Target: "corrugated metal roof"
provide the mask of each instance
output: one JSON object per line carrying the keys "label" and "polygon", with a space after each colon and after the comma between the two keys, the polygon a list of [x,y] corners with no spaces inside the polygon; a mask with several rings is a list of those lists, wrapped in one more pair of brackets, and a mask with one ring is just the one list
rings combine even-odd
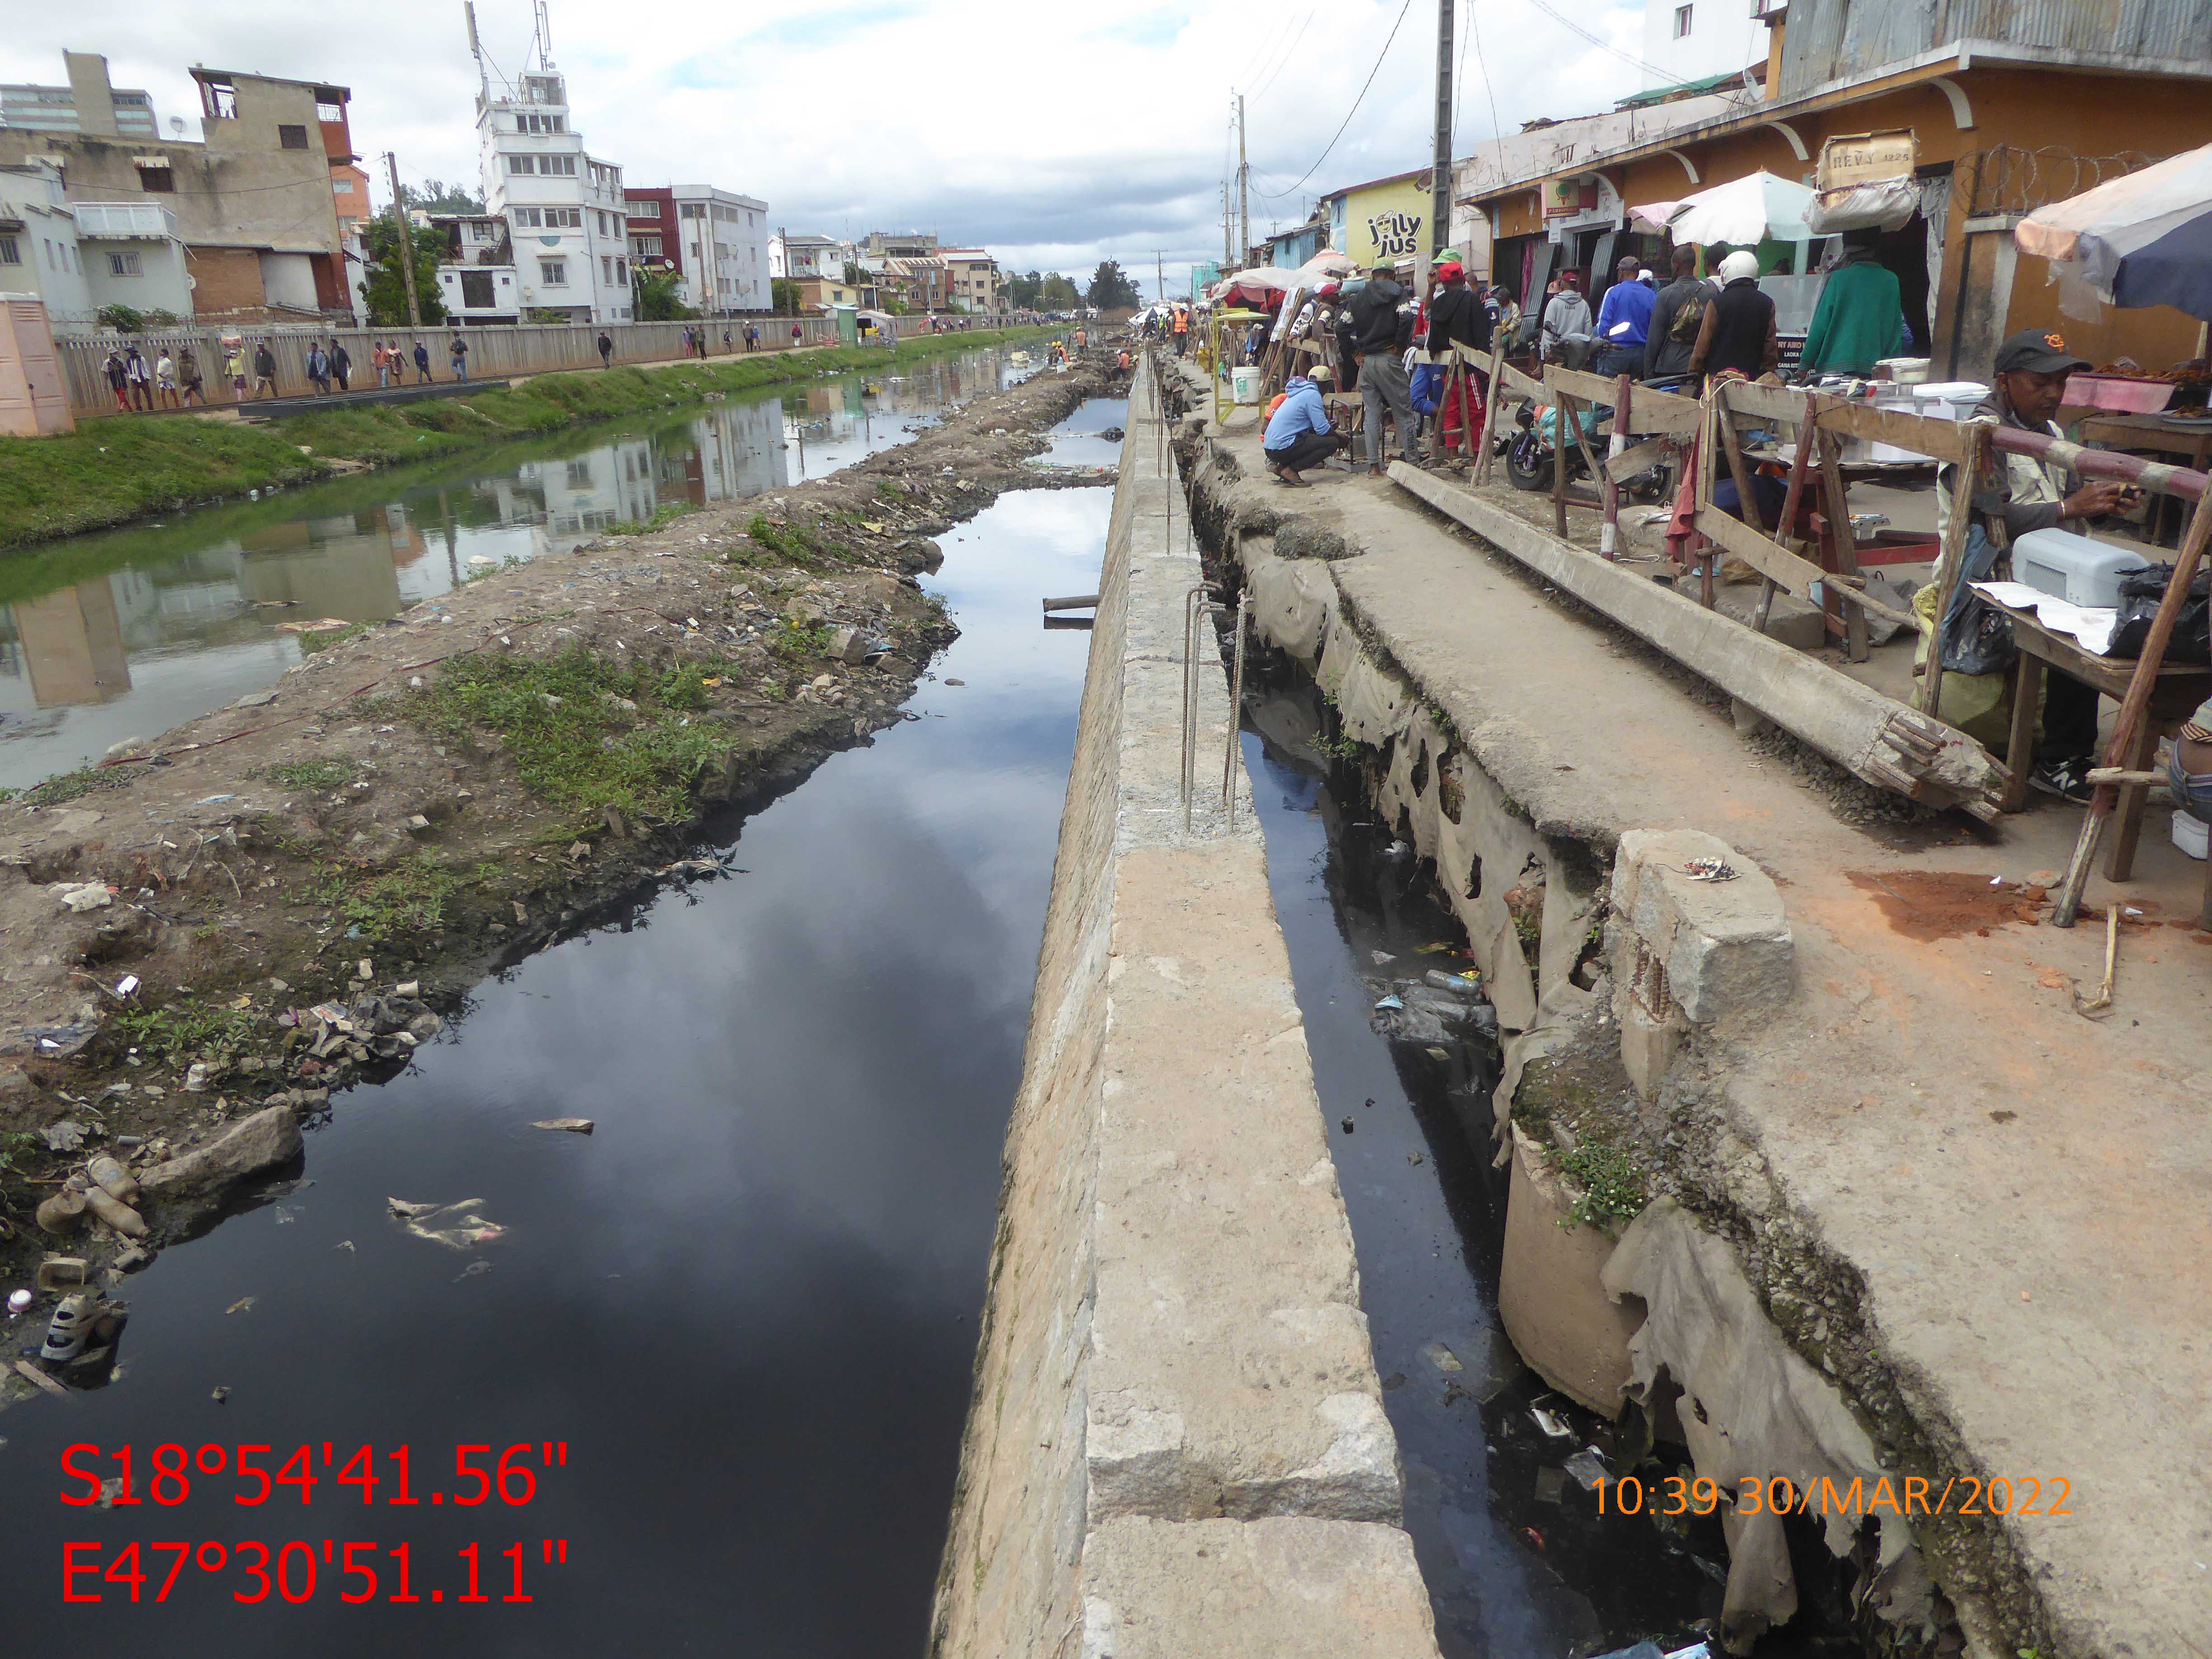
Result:
{"label": "corrugated metal roof", "polygon": [[1779,95],[1790,99],[1830,82],[1863,79],[1904,60],[1966,41],[1990,41],[2045,52],[2212,64],[2212,0],[1791,0],[1783,47]]}

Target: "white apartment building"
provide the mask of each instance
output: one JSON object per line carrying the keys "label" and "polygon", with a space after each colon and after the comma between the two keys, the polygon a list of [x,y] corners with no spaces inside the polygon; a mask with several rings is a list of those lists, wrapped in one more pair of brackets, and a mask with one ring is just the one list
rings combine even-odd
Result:
{"label": "white apartment building", "polygon": [[845,264],[856,258],[853,245],[825,235],[786,233],[771,237],[769,250],[770,274],[775,279],[842,281]]}
{"label": "white apartment building", "polygon": [[1645,0],[1641,57],[1647,66],[1644,89],[1683,85],[1739,72],[1754,64],[1765,63],[1769,33],[1761,19],[1767,11],[1778,9],[1782,0]]}
{"label": "white apartment building", "polygon": [[550,66],[519,77],[513,95],[491,96],[487,84],[477,101],[481,177],[488,210],[507,222],[523,315],[556,313],[572,322],[595,324],[629,319],[631,314],[630,258],[621,168],[588,155],[570,120],[564,77]]}
{"label": "white apartment building", "polygon": [[677,216],[672,230],[679,246],[683,301],[710,315],[769,312],[771,270],[765,202],[702,184],[671,187]]}
{"label": "white apartment building", "polygon": [[30,166],[0,167],[0,292],[31,293],[41,299],[57,332],[90,332],[100,308],[115,304],[143,313],[164,313],[187,322],[193,315],[193,283],[174,216],[155,203],[69,203],[58,169]]}

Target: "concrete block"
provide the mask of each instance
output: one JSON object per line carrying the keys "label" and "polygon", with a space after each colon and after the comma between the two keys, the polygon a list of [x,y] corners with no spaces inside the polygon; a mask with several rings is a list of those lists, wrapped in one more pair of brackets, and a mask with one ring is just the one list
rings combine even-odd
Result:
{"label": "concrete block", "polygon": [[1629,1342],[1642,1321],[1642,1310],[1613,1301],[1601,1284],[1601,1272],[1614,1249],[1614,1240],[1596,1228],[1562,1225],[1572,1206],[1533,1140],[1516,1125],[1512,1127],[1513,1154],[1498,1295],[1499,1318],[1516,1352],[1548,1384],[1607,1418],[1618,1418],[1632,1369]]}
{"label": "concrete block", "polygon": [[[1612,896],[1613,912],[1637,942],[1638,961],[1615,964],[1632,1002],[1640,996],[1647,1013],[1663,1015],[1670,1001],[1693,1024],[1710,1024],[1732,1017],[1768,1011],[1787,1001],[1795,989],[1794,943],[1779,894],[1770,878],[1719,838],[1692,830],[1662,832],[1632,830],[1622,835],[1616,854]],[[1727,881],[1694,881],[1685,871],[1697,859],[1720,859],[1737,872]],[[1655,962],[1664,972],[1664,993],[1653,996],[1639,969]]]}
{"label": "concrete block", "polygon": [[1656,1015],[1644,1007],[1633,995],[1625,994],[1617,999],[1622,1064],[1640,1098],[1652,1099],[1677,1050],[1685,1027],[1677,1012],[1671,1011]]}
{"label": "concrete block", "polygon": [[1433,1659],[1437,1651],[1428,1598],[1406,1532],[1378,1524],[1289,1517],[1249,1522],[1212,1519],[1177,1523],[1130,1516],[1099,1525],[1090,1538],[1082,1568],[1082,1659]]}
{"label": "concrete block", "polygon": [[[1769,638],[1802,651],[1814,651],[1826,643],[1826,623],[1819,609],[1778,591],[1770,611],[1765,632]],[[1723,583],[1716,589],[1715,610],[1748,627],[1754,622],[1762,583]]]}

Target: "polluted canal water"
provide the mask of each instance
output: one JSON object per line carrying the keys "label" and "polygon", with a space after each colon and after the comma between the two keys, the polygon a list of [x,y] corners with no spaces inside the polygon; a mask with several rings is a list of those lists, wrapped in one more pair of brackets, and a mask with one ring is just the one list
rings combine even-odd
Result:
{"label": "polluted canal water", "polygon": [[[309,1133],[305,1176],[131,1277],[118,1379],[68,1404],[42,1399],[0,1419],[0,1509],[11,1521],[0,1577],[12,1651],[67,1653],[608,1655],[653,1651],[804,1656],[921,1653],[966,1412],[1008,1108],[1015,1091],[1089,637],[1040,627],[1037,596],[1096,586],[1111,492],[1083,489],[1013,493],[946,536],[941,592],[963,631],[897,724],[717,832],[726,871],[599,918],[479,988],[468,1010],[397,1079],[339,1097],[331,1122]],[[138,1503],[64,1508],[64,1455],[101,1479],[131,1448]],[[498,1235],[457,1249],[391,1212],[389,1200],[465,1208]],[[164,1445],[189,1448],[188,1496],[149,1480]],[[69,1582],[98,1605],[63,1602],[63,1540],[103,1570]],[[102,1576],[137,1540],[144,1585]],[[190,1540],[195,1552],[157,1601],[173,1560],[153,1540]],[[255,1505],[242,1464],[284,1477]],[[595,1120],[590,1135],[532,1128],[566,1115]],[[11,1356],[33,1333],[4,1327]]]}

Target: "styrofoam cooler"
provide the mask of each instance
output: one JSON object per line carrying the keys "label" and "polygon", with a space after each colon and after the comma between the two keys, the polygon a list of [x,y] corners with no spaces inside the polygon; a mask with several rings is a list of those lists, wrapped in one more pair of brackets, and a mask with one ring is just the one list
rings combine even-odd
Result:
{"label": "styrofoam cooler", "polygon": [[1231,371],[1233,402],[1238,404],[1255,404],[1259,402],[1262,381],[1262,369],[1257,366],[1232,368]]}
{"label": "styrofoam cooler", "polygon": [[2208,833],[2212,831],[2212,827],[2185,811],[2176,810],[2172,816],[2171,836],[2175,845],[2191,859],[2203,860],[2208,856]]}
{"label": "styrofoam cooler", "polygon": [[1976,405],[1990,394],[1987,385],[1967,381],[1913,384],[1911,388],[1913,398],[1919,406],[1917,412],[1924,416],[1964,422]]}

